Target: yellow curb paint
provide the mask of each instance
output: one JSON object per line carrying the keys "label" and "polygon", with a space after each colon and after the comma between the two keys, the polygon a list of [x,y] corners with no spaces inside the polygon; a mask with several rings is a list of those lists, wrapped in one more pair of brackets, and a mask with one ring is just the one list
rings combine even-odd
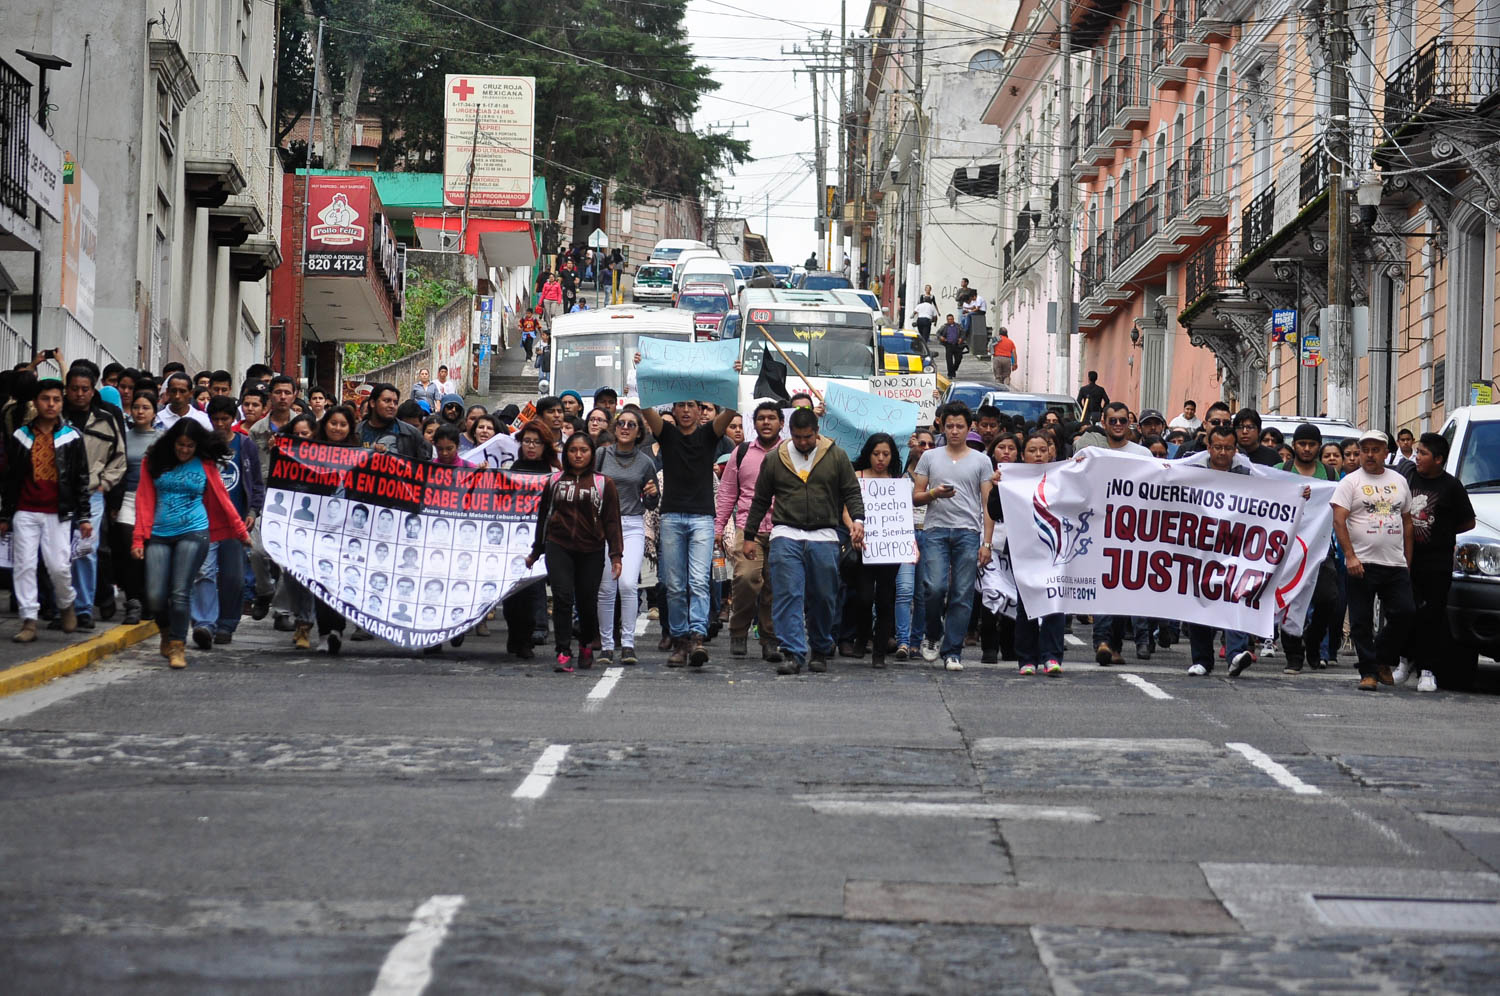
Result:
{"label": "yellow curb paint", "polygon": [[56,678],[78,671],[106,657],[143,641],[158,633],[155,622],[143,622],[135,625],[116,627],[105,633],[75,645],[69,646],[23,664],[0,670],[0,697],[38,686]]}

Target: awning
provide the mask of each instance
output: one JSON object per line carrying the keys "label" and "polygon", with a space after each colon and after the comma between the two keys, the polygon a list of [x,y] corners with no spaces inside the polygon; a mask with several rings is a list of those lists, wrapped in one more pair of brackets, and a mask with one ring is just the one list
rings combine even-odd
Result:
{"label": "awning", "polygon": [[[530,220],[472,217],[468,221],[465,244],[461,250],[468,255],[477,255],[482,249],[487,265],[495,267],[524,266],[534,263],[538,254]],[[459,234],[463,229],[461,217],[457,214],[418,214],[413,215],[413,222],[421,248],[434,250],[453,249]]]}

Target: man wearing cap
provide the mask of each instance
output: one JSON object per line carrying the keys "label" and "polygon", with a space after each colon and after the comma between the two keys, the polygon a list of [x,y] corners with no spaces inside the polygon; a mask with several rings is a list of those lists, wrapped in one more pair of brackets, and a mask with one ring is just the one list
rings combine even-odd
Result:
{"label": "man wearing cap", "polygon": [[612,387],[604,386],[596,390],[593,396],[594,407],[607,413],[612,425],[618,408],[618,393]]}
{"label": "man wearing cap", "polygon": [[[1376,691],[1379,684],[1394,684],[1393,670],[1416,613],[1410,573],[1414,542],[1410,487],[1402,476],[1383,464],[1390,444],[1384,432],[1369,429],[1359,439],[1361,465],[1341,479],[1332,497],[1334,532],[1345,553],[1350,630],[1358,656],[1361,690]],[[1378,595],[1386,622],[1377,637],[1374,631],[1373,602]]]}
{"label": "man wearing cap", "polygon": [[[1297,674],[1301,672],[1305,661],[1314,669],[1323,669],[1320,648],[1326,631],[1339,615],[1337,579],[1337,566],[1342,554],[1330,536],[1330,548],[1320,567],[1308,615],[1301,636],[1294,636],[1282,630],[1281,638],[1287,661],[1284,674]],[[1322,443],[1321,433],[1315,425],[1305,422],[1296,427],[1292,439],[1293,459],[1279,465],[1280,470],[1319,480],[1330,480],[1327,469],[1319,457]]]}
{"label": "man wearing cap", "polygon": [[1137,426],[1140,437],[1155,436],[1161,436],[1165,433],[1167,426],[1165,417],[1161,412],[1155,409],[1146,409],[1138,415]]}

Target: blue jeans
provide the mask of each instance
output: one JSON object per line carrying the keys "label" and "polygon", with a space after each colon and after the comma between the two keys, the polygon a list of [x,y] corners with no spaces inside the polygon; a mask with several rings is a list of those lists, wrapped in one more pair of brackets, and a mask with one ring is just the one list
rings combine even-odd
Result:
{"label": "blue jeans", "polygon": [[146,607],[162,631],[168,633],[171,639],[181,641],[186,640],[191,620],[192,585],[202,565],[210,545],[207,531],[197,531],[170,537],[151,537],[145,550]]}
{"label": "blue jeans", "polygon": [[771,540],[768,560],[772,589],[772,614],[776,637],[783,652],[805,661],[811,652],[832,656],[835,649],[834,627],[839,585],[839,544],[835,542],[812,542],[782,538]]}
{"label": "blue jeans", "polygon": [[77,613],[93,615],[97,585],[99,546],[107,540],[102,531],[102,526],[105,507],[105,499],[103,493],[95,492],[90,495],[90,516],[95,544],[93,552],[72,562],[72,576],[75,593],[75,605]]}
{"label": "blue jeans", "polygon": [[977,573],[977,558],[981,540],[979,531],[959,528],[928,528],[923,530],[922,579],[926,592],[926,634],[930,638],[942,633],[941,652],[943,657],[960,657],[972,612]]}
{"label": "blue jeans", "polygon": [[1058,613],[1050,614],[1038,619],[1031,618],[1026,613],[1023,605],[1018,605],[1015,626],[1015,646],[1019,665],[1041,666],[1048,660],[1062,661],[1064,650],[1064,631],[1065,615]]}
{"label": "blue jeans", "polygon": [[[897,643],[915,647],[921,642],[926,630],[926,598],[921,583],[919,564],[903,564],[897,574],[895,622]],[[920,559],[925,559],[924,531],[916,529],[915,536]]]}
{"label": "blue jeans", "polygon": [[660,570],[667,590],[670,620],[670,635],[678,639],[693,634],[706,637],[708,626],[711,578],[713,559],[714,517],[710,515],[668,513],[662,515],[660,521]]}
{"label": "blue jeans", "polygon": [[210,544],[206,556],[194,582],[191,615],[193,627],[202,627],[230,633],[235,632],[241,613],[244,589],[245,558],[243,544],[237,538]]}
{"label": "blue jeans", "polygon": [[[1215,667],[1215,657],[1214,638],[1217,628],[1188,622],[1187,627],[1191,652],[1191,663],[1201,665],[1210,672]],[[1247,633],[1236,631],[1225,631],[1226,659],[1230,661],[1241,652],[1251,649],[1251,637]]]}

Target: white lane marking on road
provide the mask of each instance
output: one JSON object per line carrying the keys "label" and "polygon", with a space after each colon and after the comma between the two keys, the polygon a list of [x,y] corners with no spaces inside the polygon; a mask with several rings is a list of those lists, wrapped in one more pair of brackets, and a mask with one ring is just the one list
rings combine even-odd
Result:
{"label": "white lane marking on road", "polygon": [[1082,639],[1075,635],[1070,633],[1065,633],[1065,641],[1068,646],[1085,646],[1085,643]]}
{"label": "white lane marking on road", "polygon": [[0,723],[18,719],[73,697],[127,678],[134,678],[153,671],[134,665],[115,664],[92,667],[32,689],[25,690],[0,700]]}
{"label": "white lane marking on road", "polygon": [[419,996],[432,980],[432,961],[465,897],[460,895],[438,895],[430,898],[417,909],[403,937],[387,954],[372,991],[372,996]]}
{"label": "white lane marking on road", "polygon": [[512,794],[512,798],[521,799],[538,799],[547,791],[570,747],[565,744],[551,744],[542,753],[534,764],[530,773]]}
{"label": "white lane marking on road", "polygon": [[1038,750],[1042,751],[1073,750],[1109,752],[1147,751],[1205,753],[1215,749],[1208,741],[1190,738],[1155,739],[1089,738],[995,738],[978,738],[972,744],[974,750],[988,752]]}
{"label": "white lane marking on road", "polygon": [[1279,784],[1297,794],[1310,795],[1321,795],[1322,790],[1301,780],[1285,767],[1258,749],[1247,743],[1239,742],[1227,742],[1225,746],[1243,755],[1252,765],[1266,774]]}
{"label": "white lane marking on road", "polygon": [[1420,819],[1444,830],[1473,833],[1500,833],[1500,818],[1475,815],[1453,814],[1423,812],[1417,814]]}
{"label": "white lane marking on road", "polygon": [[1358,809],[1346,799],[1335,797],[1330,797],[1332,801],[1344,807],[1353,816],[1372,828],[1399,850],[1411,857],[1421,856],[1422,851],[1410,843],[1396,831],[1376,818]]}
{"label": "white lane marking on road", "polygon": [[614,666],[606,669],[601,677],[586,696],[585,711],[596,711],[602,706],[603,700],[607,698],[622,676],[625,668],[618,666]]}
{"label": "white lane marking on road", "polygon": [[802,801],[817,812],[832,815],[963,818],[973,819],[1036,820],[1090,823],[1101,822],[1101,817],[1087,809],[994,803],[950,803],[886,800],[811,799]]}
{"label": "white lane marking on road", "polygon": [[638,616],[638,620],[635,627],[635,635],[639,637],[644,635],[651,621],[649,615],[646,611],[641,611]]}
{"label": "white lane marking on road", "polygon": [[1153,699],[1164,700],[1173,700],[1172,696],[1153,683],[1135,674],[1124,673],[1119,675],[1122,680],[1140,690]]}

